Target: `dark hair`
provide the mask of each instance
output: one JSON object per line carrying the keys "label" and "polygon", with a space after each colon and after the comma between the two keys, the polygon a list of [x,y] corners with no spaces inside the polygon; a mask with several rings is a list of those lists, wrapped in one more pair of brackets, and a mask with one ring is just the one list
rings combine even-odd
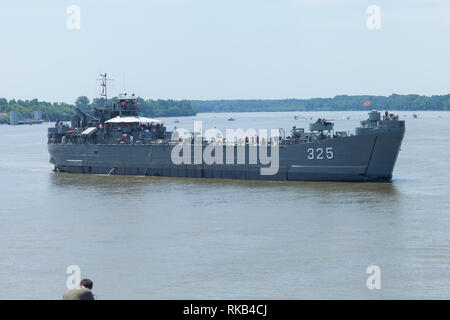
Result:
{"label": "dark hair", "polygon": [[80,286],[82,286],[89,289],[92,289],[93,285],[93,282],[89,279],[82,279],[80,283]]}

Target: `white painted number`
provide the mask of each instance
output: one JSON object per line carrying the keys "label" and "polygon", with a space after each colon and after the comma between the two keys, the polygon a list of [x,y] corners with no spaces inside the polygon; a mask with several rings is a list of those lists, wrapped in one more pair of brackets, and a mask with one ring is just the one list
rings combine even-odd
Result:
{"label": "white painted number", "polygon": [[327,149],[326,147],[326,155],[327,159],[333,159],[334,157],[333,149],[332,147],[328,147]]}
{"label": "white painted number", "polygon": [[319,148],[315,151],[317,151],[317,155],[316,158],[320,160],[324,159],[323,158],[323,149],[321,148]]}
{"label": "white painted number", "polygon": [[[323,160],[324,158],[324,149],[322,148],[318,148],[315,150],[312,148],[308,148],[307,151],[308,155],[307,156],[309,160],[317,159],[319,160]],[[325,150],[326,158],[330,160],[334,158],[333,148],[331,147],[327,147]]]}

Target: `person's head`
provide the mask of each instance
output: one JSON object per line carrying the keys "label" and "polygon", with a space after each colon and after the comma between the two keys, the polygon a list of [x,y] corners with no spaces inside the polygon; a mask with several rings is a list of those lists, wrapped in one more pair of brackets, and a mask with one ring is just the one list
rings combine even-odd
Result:
{"label": "person's head", "polygon": [[92,289],[93,285],[93,282],[89,279],[82,279],[80,283],[80,286],[88,289]]}

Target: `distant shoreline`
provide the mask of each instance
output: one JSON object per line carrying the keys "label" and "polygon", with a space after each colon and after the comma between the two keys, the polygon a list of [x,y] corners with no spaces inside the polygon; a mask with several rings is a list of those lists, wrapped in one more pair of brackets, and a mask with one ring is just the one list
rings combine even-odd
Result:
{"label": "distant shoreline", "polygon": [[428,109],[418,110],[396,109],[377,108],[372,107],[370,108],[355,110],[337,110],[333,109],[309,110],[281,110],[267,111],[265,110],[257,111],[212,111],[198,112],[198,114],[202,114],[209,113],[213,114],[218,113],[257,113],[268,112],[266,113],[275,112],[362,112],[366,111],[368,112],[372,110],[384,111],[401,112],[405,111],[406,112],[422,112],[427,111],[446,112],[450,112],[450,110],[432,110]]}
{"label": "distant shoreline", "polygon": [[[450,94],[445,95],[425,96],[412,94],[406,95],[393,94],[389,96],[379,96],[361,95],[355,96],[341,95],[330,98],[290,99],[263,99],[219,100],[191,100],[191,104],[199,113],[212,112],[263,112],[296,111],[361,111],[369,109],[407,111],[446,111],[450,110]],[[370,100],[370,106],[365,108],[364,104]]]}
{"label": "distant shoreline", "polygon": [[[175,117],[194,116],[198,113],[224,113],[247,112],[290,112],[361,111],[373,109],[382,110],[411,111],[450,111],[450,94],[444,95],[424,96],[413,94],[403,95],[393,94],[389,96],[356,95],[358,96],[341,95],[330,98],[290,99],[246,99],[224,100],[155,100],[138,98],[141,105],[141,111],[143,115],[153,117]],[[74,104],[70,104],[61,102],[55,103],[34,100],[17,100],[13,99],[8,101],[4,98],[0,98],[0,124],[9,123],[9,111],[18,111],[20,118],[30,118],[35,110],[42,111],[43,119],[49,121],[60,120],[69,121],[77,107],[83,110],[88,111],[99,105],[104,105],[106,101],[101,99],[94,99],[92,103],[86,96],[80,96]],[[108,99],[108,103],[116,103],[116,98]],[[370,106],[364,106],[368,101],[370,101]]]}
{"label": "distant shoreline", "polygon": [[[27,100],[21,100],[0,98],[0,124],[8,124],[10,121],[10,111],[16,111],[18,119],[27,119],[32,118],[35,111],[39,111],[42,116],[42,119],[50,122],[58,120],[66,121],[70,121],[71,117],[76,113],[77,108],[84,111],[89,112],[95,108],[103,108],[107,105],[111,106],[118,103],[117,96],[110,99],[93,99],[92,103],[86,96],[80,96],[72,105],[64,102],[54,103],[43,101],[37,99]],[[158,100],[144,99],[137,97],[140,107],[141,115],[152,117],[170,117],[196,115],[197,111],[188,100]]]}

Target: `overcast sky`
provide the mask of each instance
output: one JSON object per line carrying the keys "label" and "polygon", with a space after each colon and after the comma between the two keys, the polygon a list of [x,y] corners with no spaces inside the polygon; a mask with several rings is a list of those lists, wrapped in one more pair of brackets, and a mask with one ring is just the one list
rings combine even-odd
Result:
{"label": "overcast sky", "polygon": [[[97,79],[100,72],[106,72],[114,79],[109,92],[114,95],[124,90],[124,78],[127,91],[146,98],[197,99],[301,98],[330,97],[341,94],[389,95],[393,93],[445,94],[450,92],[450,0],[412,0],[406,1],[360,0],[71,0],[1,0],[0,8],[0,97],[72,102],[79,96],[97,97],[100,92]],[[381,10],[381,29],[371,31],[366,24],[369,15],[366,11],[369,5],[378,5]],[[67,8],[75,3],[81,10],[80,29],[70,30],[67,26]]]}

